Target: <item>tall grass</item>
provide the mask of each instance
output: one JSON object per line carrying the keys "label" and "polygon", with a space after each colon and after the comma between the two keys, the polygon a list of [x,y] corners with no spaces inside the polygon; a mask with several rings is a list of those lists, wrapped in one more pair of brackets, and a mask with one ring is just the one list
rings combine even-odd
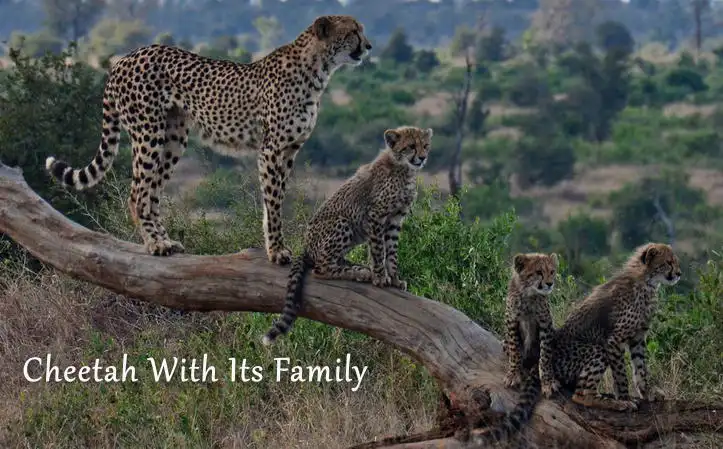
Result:
{"label": "tall grass", "polygon": [[[5,260],[0,271],[0,447],[76,448],[85,447],[278,448],[339,448],[388,435],[419,431],[433,427],[438,388],[426,370],[398,351],[365,336],[301,318],[292,332],[270,349],[259,346],[259,339],[274,317],[256,313],[183,313],[116,295],[98,287],[69,278],[50,269],[31,271],[21,259]],[[494,331],[501,331],[505,291],[509,272],[509,240],[516,223],[514,213],[504,214],[489,223],[464,223],[457,202],[443,200],[433,191],[424,191],[403,229],[400,245],[400,269],[412,292],[453,305]],[[721,272],[718,260],[705,269],[697,292],[686,298],[666,293],[662,303],[665,316],[655,327],[650,342],[654,380],[678,397],[721,395],[720,363],[712,359],[723,349],[720,314]],[[222,193],[227,210],[215,221],[193,209],[197,197],[165,205],[165,222],[173,238],[181,238],[188,251],[198,254],[216,254],[262,245],[260,210],[250,183]],[[137,369],[138,382],[112,383],[30,383],[23,379],[23,365],[29,357],[43,357],[50,352],[59,366],[88,364],[97,358],[108,364],[119,364],[124,353]],[[291,383],[287,377],[276,383],[273,374],[274,357],[289,357],[292,365],[331,365],[351,353],[352,363],[369,367],[358,391],[351,391],[355,383]],[[154,382],[146,358],[203,357],[217,368],[218,382]],[[120,186],[93,215],[99,227],[124,239],[138,240],[126,215],[124,186]],[[287,234],[291,246],[298,250],[304,223],[312,208],[298,192],[289,203]],[[558,324],[573,301],[583,294],[564,268],[552,303]],[[231,382],[228,370],[230,357],[263,367],[266,378],[260,382]],[[351,257],[363,261],[366,252],[359,248]],[[694,362],[693,348],[708,355]]]}

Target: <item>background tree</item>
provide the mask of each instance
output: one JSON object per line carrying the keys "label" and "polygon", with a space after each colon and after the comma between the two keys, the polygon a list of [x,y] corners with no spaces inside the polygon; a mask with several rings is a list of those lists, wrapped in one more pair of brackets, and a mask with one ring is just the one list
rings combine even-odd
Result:
{"label": "background tree", "polygon": [[260,37],[259,46],[260,46],[260,50],[266,52],[271,50],[278,45],[283,32],[282,27],[278,19],[274,16],[268,17],[263,16],[255,19],[253,22],[255,28]]}
{"label": "background tree", "polygon": [[33,57],[40,57],[44,55],[48,52],[58,54],[64,49],[64,42],[47,30],[42,30],[36,33],[26,34],[15,32],[12,33],[8,43],[8,47],[16,50],[20,50],[23,54]]}
{"label": "background tree", "polygon": [[415,57],[415,67],[419,72],[424,73],[428,73],[441,64],[434,50],[427,50],[423,49],[416,52]]}
{"label": "background tree", "polygon": [[401,64],[405,64],[411,62],[414,58],[414,49],[408,42],[406,34],[402,28],[396,28],[380,56],[383,59],[389,60]]}
{"label": "background tree", "polygon": [[106,6],[105,0],[42,0],[46,23],[47,27],[59,37],[76,41],[88,32],[103,12]]}
{"label": "background tree", "polygon": [[123,21],[115,19],[103,19],[94,26],[89,35],[90,44],[96,54],[102,57],[106,57],[125,53],[142,45],[149,44],[152,40],[151,29],[143,22],[138,20],[128,21]]}
{"label": "background tree", "polygon": [[557,50],[567,48],[578,42],[589,40],[591,36],[591,31],[597,8],[596,0],[540,0],[538,9],[534,14],[531,25],[535,41],[539,44],[545,45]]}

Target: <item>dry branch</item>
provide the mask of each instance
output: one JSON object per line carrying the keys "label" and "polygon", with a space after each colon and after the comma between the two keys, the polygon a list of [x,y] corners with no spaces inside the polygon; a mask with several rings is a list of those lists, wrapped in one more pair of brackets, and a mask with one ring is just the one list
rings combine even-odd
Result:
{"label": "dry branch", "polygon": [[[124,242],[107,235],[91,231],[70,221],[31,190],[18,170],[0,164],[0,232],[5,233],[43,262],[66,274],[104,287],[117,293],[177,309],[204,311],[249,311],[277,313],[282,310],[287,270],[268,263],[262,250],[249,249],[233,255],[215,256],[179,255],[161,258],[148,255],[140,245]],[[300,316],[363,333],[396,347],[423,364],[448,392],[453,392],[462,404],[473,404],[477,392],[488,390],[492,399],[492,410],[509,410],[517,396],[502,386],[503,368],[500,342],[496,337],[450,306],[394,289],[379,289],[367,284],[319,280],[311,278],[306,290],[305,304]],[[675,404],[673,410],[666,408],[671,404],[658,404],[651,410],[629,415],[614,412],[581,410],[576,407],[551,401],[542,401],[534,416],[528,438],[540,447],[570,447],[603,448],[624,447],[621,442],[646,441],[666,432],[705,429],[720,430],[723,426],[723,412],[716,412],[708,406]],[[398,448],[458,448],[463,446],[454,438],[443,438],[432,441],[386,446]]]}

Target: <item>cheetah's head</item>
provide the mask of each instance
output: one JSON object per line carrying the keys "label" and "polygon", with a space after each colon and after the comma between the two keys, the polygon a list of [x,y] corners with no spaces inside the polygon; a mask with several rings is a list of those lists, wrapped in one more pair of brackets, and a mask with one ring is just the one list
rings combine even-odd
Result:
{"label": "cheetah's head", "polygon": [[513,274],[517,279],[525,293],[535,293],[544,295],[548,295],[552,292],[554,285],[556,272],[559,265],[558,256],[554,253],[549,254],[531,253],[525,254],[516,254],[513,259]]}
{"label": "cheetah's head", "polygon": [[631,263],[642,265],[645,278],[650,285],[657,285],[662,283],[668,285],[675,285],[681,278],[681,271],[679,261],[673,250],[669,245],[660,243],[648,243],[637,248],[631,259]]}
{"label": "cheetah's head", "polygon": [[434,131],[430,128],[424,129],[416,127],[407,126],[403,126],[393,129],[389,129],[384,132],[384,139],[387,146],[391,151],[393,158],[397,163],[405,165],[414,170],[419,170],[424,166],[431,148],[431,139]]}
{"label": "cheetah's head", "polygon": [[372,45],[364,34],[363,25],[352,16],[344,15],[328,15],[318,17],[310,27],[313,35],[324,52],[330,56],[334,66],[339,66],[346,64],[357,66],[361,64],[363,59],[371,50]]}

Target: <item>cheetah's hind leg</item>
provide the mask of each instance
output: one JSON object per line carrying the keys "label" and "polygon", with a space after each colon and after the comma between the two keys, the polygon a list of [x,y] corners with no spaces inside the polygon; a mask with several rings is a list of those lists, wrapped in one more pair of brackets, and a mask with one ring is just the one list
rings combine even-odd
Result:
{"label": "cheetah's hind leg", "polygon": [[159,256],[167,256],[184,250],[181,243],[170,240],[166,231],[160,222],[160,197],[164,183],[169,180],[174,166],[185,148],[187,129],[182,115],[172,111],[165,114],[159,113],[149,118],[149,130],[131,136],[134,156],[134,175],[129,202],[130,207],[135,201],[135,215],[131,209],[133,218],[137,217],[139,229],[147,251],[151,254]]}
{"label": "cheetah's hind leg", "polygon": [[164,185],[170,180],[176,165],[185,152],[187,146],[189,130],[187,118],[179,108],[175,107],[168,112],[166,119],[165,134],[165,139],[157,144],[160,146],[160,153],[156,161],[154,173],[157,180],[156,188],[153,194],[157,200],[152,202],[152,210],[160,237],[163,239],[165,245],[170,248],[171,253],[184,253],[185,249],[181,242],[170,239],[166,230],[160,222],[160,199],[162,195]]}
{"label": "cheetah's hind leg", "polygon": [[343,259],[341,262],[318,267],[314,269],[314,276],[320,279],[325,279],[348,280],[364,283],[370,283],[372,280],[372,273],[369,267],[361,265],[353,264]]}

